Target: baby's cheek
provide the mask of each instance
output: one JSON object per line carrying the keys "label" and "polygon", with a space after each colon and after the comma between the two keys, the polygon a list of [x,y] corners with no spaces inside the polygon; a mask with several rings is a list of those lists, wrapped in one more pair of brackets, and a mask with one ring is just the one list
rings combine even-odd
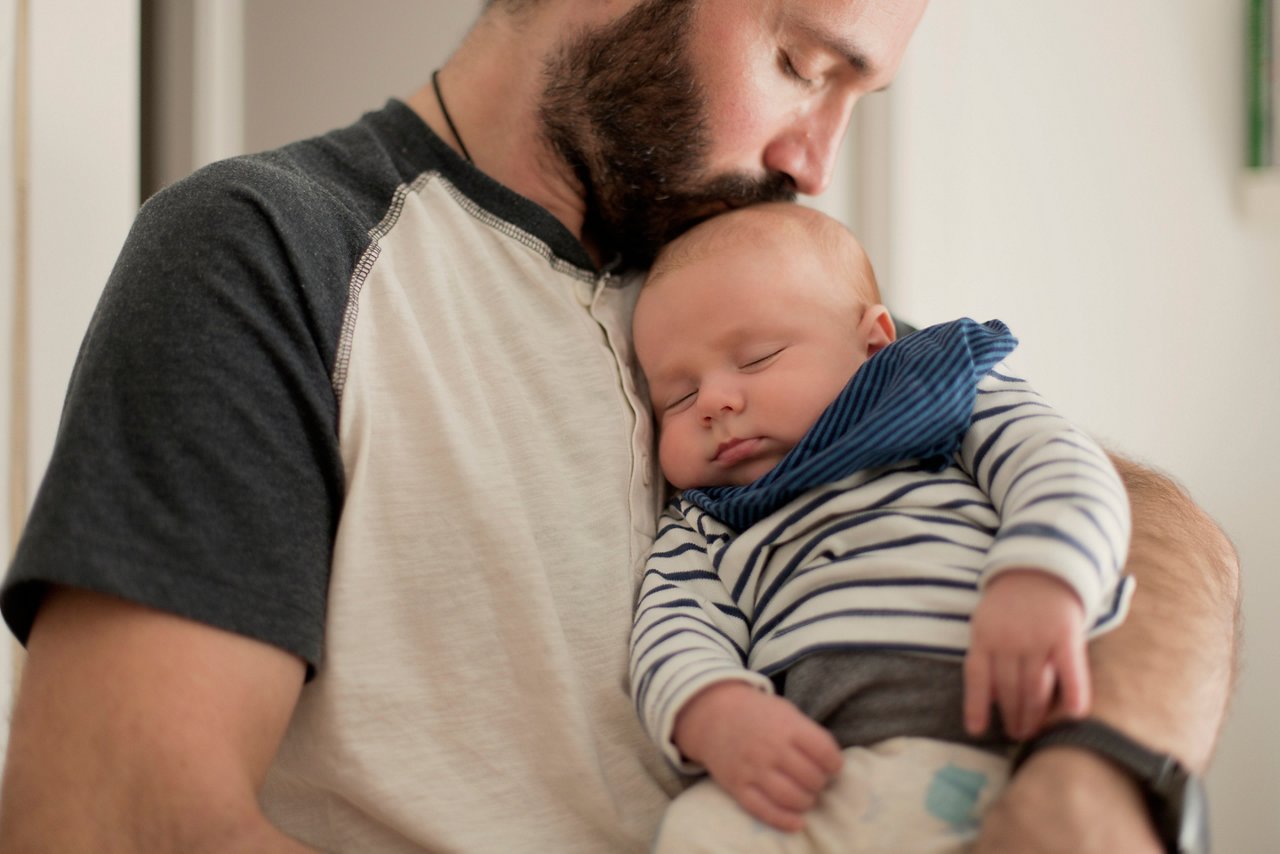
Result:
{"label": "baby's cheek", "polygon": [[681,453],[679,438],[674,430],[662,430],[659,435],[658,451],[660,468],[668,481],[678,488],[687,488],[688,472],[684,471],[685,455]]}

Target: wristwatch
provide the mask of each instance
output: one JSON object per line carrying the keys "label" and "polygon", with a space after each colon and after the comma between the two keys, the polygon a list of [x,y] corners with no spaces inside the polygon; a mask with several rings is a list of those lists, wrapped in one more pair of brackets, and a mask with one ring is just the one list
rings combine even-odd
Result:
{"label": "wristwatch", "polygon": [[1096,719],[1084,719],[1065,722],[1052,726],[1023,744],[1015,754],[1012,765],[1013,773],[1032,753],[1050,746],[1068,746],[1086,749],[1109,760],[1129,774],[1140,786],[1159,837],[1166,850],[1175,854],[1208,854],[1210,849],[1207,799],[1202,782],[1171,755],[1155,752],[1116,729]]}

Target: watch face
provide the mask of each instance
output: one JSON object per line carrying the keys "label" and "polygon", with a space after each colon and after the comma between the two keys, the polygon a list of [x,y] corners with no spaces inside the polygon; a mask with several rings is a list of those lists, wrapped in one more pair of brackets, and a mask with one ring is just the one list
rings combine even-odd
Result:
{"label": "watch face", "polygon": [[1187,778],[1183,790],[1181,818],[1177,832],[1177,851],[1181,854],[1207,854],[1210,850],[1209,818],[1207,797],[1201,781],[1195,775]]}

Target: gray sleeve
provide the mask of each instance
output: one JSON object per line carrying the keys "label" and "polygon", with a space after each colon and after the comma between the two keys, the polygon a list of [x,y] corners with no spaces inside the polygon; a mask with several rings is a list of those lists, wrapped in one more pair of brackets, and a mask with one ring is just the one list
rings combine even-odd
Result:
{"label": "gray sleeve", "polygon": [[67,585],[110,594],[270,643],[303,658],[313,668],[320,663],[329,567],[344,485],[337,433],[337,405],[329,378],[350,272],[368,238],[357,217],[300,175],[263,159],[221,163],[159,194],[143,207],[108,282],[76,361],[51,462],[0,595],[0,610],[17,637],[24,642],[49,585]]}

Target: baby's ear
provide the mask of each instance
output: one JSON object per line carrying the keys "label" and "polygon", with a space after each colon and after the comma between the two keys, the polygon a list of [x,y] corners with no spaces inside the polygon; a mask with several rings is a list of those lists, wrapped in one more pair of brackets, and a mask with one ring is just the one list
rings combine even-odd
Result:
{"label": "baby's ear", "polygon": [[896,339],[896,329],[891,315],[886,307],[880,303],[867,306],[859,323],[858,330],[859,340],[863,342],[868,357],[882,349]]}

